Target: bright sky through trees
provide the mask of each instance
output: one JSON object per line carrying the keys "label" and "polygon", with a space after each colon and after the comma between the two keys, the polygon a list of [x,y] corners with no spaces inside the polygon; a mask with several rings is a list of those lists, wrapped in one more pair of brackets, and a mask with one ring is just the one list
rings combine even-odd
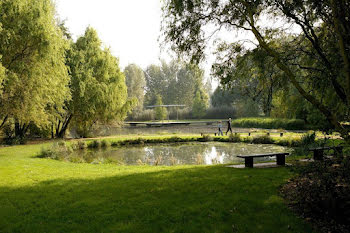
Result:
{"label": "bright sky through trees", "polygon": [[[120,59],[120,65],[123,68],[130,63],[135,63],[145,69],[149,64],[158,63],[160,55],[160,49],[157,41],[160,33],[161,13],[161,4],[160,0],[55,0],[57,12],[61,20],[66,20],[66,24],[75,39],[83,34],[87,26],[91,26],[96,29],[102,41],[111,48],[112,53]],[[162,53],[162,58],[167,58],[166,53]]]}
{"label": "bright sky through trees", "polygon": [[[58,15],[61,20],[65,20],[66,25],[72,34],[74,39],[83,34],[87,26],[91,26],[97,30],[98,35],[106,46],[110,47],[112,54],[119,58],[120,66],[123,70],[129,64],[134,63],[144,69],[151,64],[159,64],[159,58],[164,59],[168,62],[171,60],[170,55],[165,51],[161,51],[158,40],[160,35],[161,15],[161,0],[54,0],[56,4],[56,8]],[[232,39],[232,33],[227,33],[223,32],[219,37],[212,38],[214,42],[216,38],[221,38],[226,40],[251,38],[252,36],[245,33],[241,34],[237,33]],[[208,50],[208,60],[200,65],[205,69],[205,77],[209,79],[211,66],[215,59]],[[218,84],[216,80],[211,80],[214,90]],[[208,28],[209,32],[214,29]],[[214,49],[211,46],[210,50]]]}

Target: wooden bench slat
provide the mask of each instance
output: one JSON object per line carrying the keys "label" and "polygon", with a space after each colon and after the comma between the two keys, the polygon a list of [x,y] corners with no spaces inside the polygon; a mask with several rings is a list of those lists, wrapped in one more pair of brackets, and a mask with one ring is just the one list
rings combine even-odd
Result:
{"label": "wooden bench slat", "polygon": [[277,165],[285,166],[285,156],[290,154],[286,152],[281,152],[283,153],[271,153],[265,154],[247,155],[238,155],[237,157],[246,159],[245,160],[245,167],[253,168],[253,164],[254,158],[259,157],[265,157],[276,156],[276,161]]}
{"label": "wooden bench slat", "polygon": [[281,152],[283,153],[275,153],[263,154],[247,155],[239,155],[236,157],[243,158],[247,158],[262,157],[274,156],[283,155],[289,155],[289,153],[285,152]]}

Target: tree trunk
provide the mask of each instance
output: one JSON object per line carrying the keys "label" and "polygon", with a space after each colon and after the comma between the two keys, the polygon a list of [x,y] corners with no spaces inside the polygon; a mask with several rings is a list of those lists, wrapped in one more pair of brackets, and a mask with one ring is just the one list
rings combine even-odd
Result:
{"label": "tree trunk", "polygon": [[264,113],[266,117],[270,117],[271,113],[272,105],[273,89],[273,85],[272,81],[271,81],[269,89],[267,96],[267,99],[265,103],[263,104],[265,105],[264,108]]}
{"label": "tree trunk", "polygon": [[[74,115],[69,115],[64,121],[62,124],[62,126],[59,130],[59,127],[57,128],[56,133],[56,137],[59,138],[64,138],[64,137],[66,133],[66,129],[67,131],[70,122],[73,116]],[[59,123],[60,125],[60,122]]]}
{"label": "tree trunk", "polygon": [[15,124],[15,137],[20,139],[24,139],[27,131],[29,127],[29,124],[21,124],[20,122],[16,121]]}
{"label": "tree trunk", "polygon": [[0,125],[0,129],[4,126],[7,121],[8,117],[8,115],[6,115],[4,119],[3,119],[1,124]]}

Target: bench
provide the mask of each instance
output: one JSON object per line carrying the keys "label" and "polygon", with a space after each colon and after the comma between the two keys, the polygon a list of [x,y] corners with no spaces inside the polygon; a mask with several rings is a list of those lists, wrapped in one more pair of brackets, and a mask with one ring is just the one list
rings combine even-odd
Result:
{"label": "bench", "polygon": [[245,167],[253,168],[253,160],[254,158],[263,157],[267,157],[276,156],[277,160],[277,165],[285,166],[285,156],[290,154],[288,153],[282,152],[284,153],[273,153],[265,154],[247,155],[238,155],[237,157],[246,159],[245,160]]}
{"label": "bench", "polygon": [[311,148],[308,150],[313,152],[314,161],[315,160],[323,160],[323,154],[325,150],[331,150],[333,149],[337,154],[342,155],[343,146],[334,146],[332,147],[321,147]]}

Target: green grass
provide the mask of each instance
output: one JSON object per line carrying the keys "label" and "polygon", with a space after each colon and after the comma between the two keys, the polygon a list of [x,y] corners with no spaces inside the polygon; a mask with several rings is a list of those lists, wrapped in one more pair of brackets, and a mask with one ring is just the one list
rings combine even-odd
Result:
{"label": "green grass", "polygon": [[178,166],[172,167],[138,166],[130,166],[79,164],[35,158],[42,148],[51,145],[47,144],[6,147],[0,148],[0,232],[160,232],[264,232],[268,233],[279,232],[311,232],[311,228],[289,210],[278,193],[279,187],[292,175],[287,168],[263,169],[235,169],[222,166]]}

